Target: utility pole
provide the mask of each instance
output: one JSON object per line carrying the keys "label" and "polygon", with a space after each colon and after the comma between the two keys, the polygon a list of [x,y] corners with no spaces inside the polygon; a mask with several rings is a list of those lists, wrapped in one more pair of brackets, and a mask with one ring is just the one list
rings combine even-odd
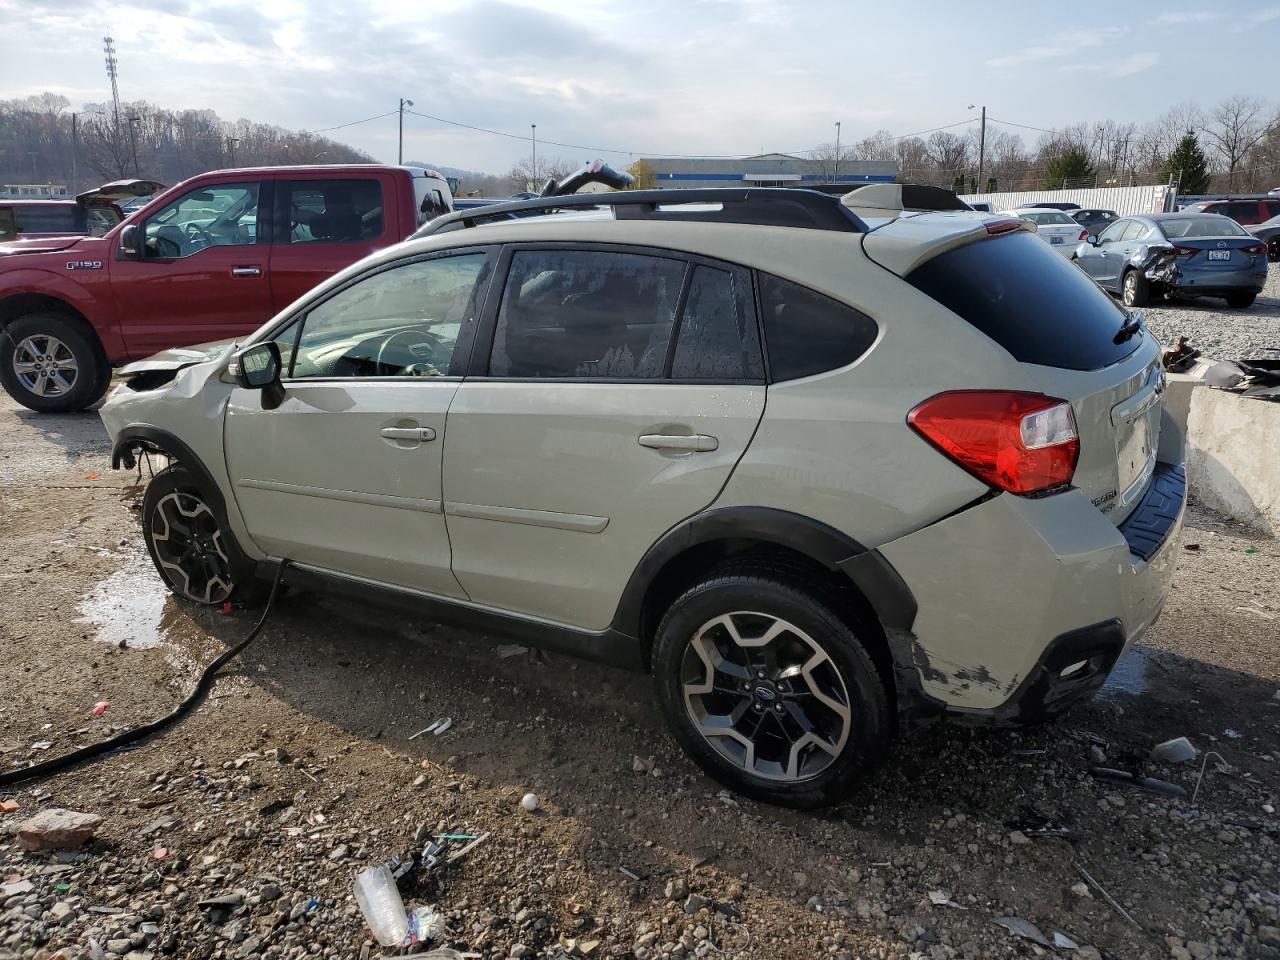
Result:
{"label": "utility pole", "polygon": [[77,115],[74,111],[71,115],[71,191],[73,195],[77,193],[78,180],[77,171]]}
{"label": "utility pole", "polygon": [[981,109],[980,143],[979,148],[978,189],[977,193],[986,193],[986,188],[984,175],[985,171],[985,143],[986,109],[984,104]]}
{"label": "utility pole", "polygon": [[226,141],[230,156],[231,162],[233,169],[236,165],[235,146],[239,142],[239,138],[227,137]]}
{"label": "utility pole", "polygon": [[536,124],[531,124],[531,137],[532,149],[531,172],[531,177],[535,189],[540,189],[538,185],[538,179],[536,161]]}
{"label": "utility pole", "polygon": [[138,160],[135,129],[138,122],[142,119],[136,116],[130,116],[128,118],[132,157],[135,171],[135,177],[140,177],[140,170]]}
{"label": "utility pole", "polygon": [[414,106],[413,101],[402,97],[399,100],[399,131],[398,164],[403,164],[403,122],[405,107],[410,107]]}
{"label": "utility pole", "polygon": [[832,182],[838,183],[840,155],[841,122],[837,121],[835,124],[836,131],[835,146],[835,151]]}

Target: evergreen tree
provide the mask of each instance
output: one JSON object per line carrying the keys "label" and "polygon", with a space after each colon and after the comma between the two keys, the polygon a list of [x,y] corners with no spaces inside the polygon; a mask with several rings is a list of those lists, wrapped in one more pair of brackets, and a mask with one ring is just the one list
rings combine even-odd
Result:
{"label": "evergreen tree", "polygon": [[1073,145],[1047,163],[1044,185],[1045,189],[1058,189],[1063,187],[1064,183],[1069,186],[1093,186],[1082,182],[1094,178],[1095,174],[1086,151],[1080,147]]}
{"label": "evergreen tree", "polygon": [[1164,179],[1180,183],[1181,194],[1197,195],[1206,193],[1209,189],[1210,181],[1206,158],[1200,147],[1195,133],[1188,130],[1175,147],[1162,167],[1162,175]]}

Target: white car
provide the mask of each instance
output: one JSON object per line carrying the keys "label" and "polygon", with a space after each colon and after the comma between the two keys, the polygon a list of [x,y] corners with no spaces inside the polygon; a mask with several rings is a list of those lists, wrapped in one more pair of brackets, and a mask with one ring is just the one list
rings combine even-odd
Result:
{"label": "white car", "polygon": [[1073,256],[1079,243],[1085,240],[1089,231],[1063,211],[1044,208],[1021,208],[1003,212],[1006,214],[1019,217],[1036,225],[1036,234],[1056,251],[1069,258]]}

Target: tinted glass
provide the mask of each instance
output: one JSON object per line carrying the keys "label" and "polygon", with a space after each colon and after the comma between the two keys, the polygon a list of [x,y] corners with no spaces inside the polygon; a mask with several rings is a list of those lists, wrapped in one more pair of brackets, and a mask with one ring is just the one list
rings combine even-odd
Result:
{"label": "tinted glass", "polygon": [[1018,361],[1068,369],[1094,370],[1116,362],[1131,354],[1142,340],[1139,335],[1115,345],[1113,338],[1126,319],[1123,310],[1079,269],[1034,236],[1021,232],[970,243],[928,260],[905,278],[908,282],[949,309],[1002,346]]}
{"label": "tinted glass", "polygon": [[592,251],[519,251],[513,256],[498,316],[490,364],[490,376],[509,377],[646,379],[663,377],[676,307],[686,266],[683,261],[636,254]]}
{"label": "tinted glass", "polygon": [[1108,241],[1114,241],[1119,239],[1130,225],[1131,221],[1119,220],[1109,226],[1099,234],[1099,242]]}
{"label": "tinted glass", "polygon": [[1064,213],[1058,212],[1037,212],[1033,213],[1024,214],[1024,218],[1030,220],[1039,225],[1070,225],[1075,222]]}
{"label": "tinted glass", "polygon": [[1259,217],[1259,209],[1257,204],[1252,202],[1233,202],[1221,206],[1212,212],[1223,214],[1239,223],[1250,224],[1257,222]]}
{"label": "tinted glass", "polygon": [[34,206],[18,207],[16,211],[17,231],[22,233],[86,232],[86,222],[85,209],[75,204],[68,203],[64,205]]}
{"label": "tinted glass", "polygon": [[1280,200],[1275,201],[1263,201],[1264,215],[1269,219],[1280,215]]}
{"label": "tinted glass", "polygon": [[277,335],[282,355],[294,378],[335,377],[447,376],[455,347],[463,322],[474,315],[474,300],[485,258],[482,252],[405,264],[372,275],[344,289],[311,310],[302,321],[301,335],[292,351],[295,335],[291,328]]}
{"label": "tinted glass", "polygon": [[868,350],[877,336],[877,323],[860,311],[810,289],[762,272],[759,276],[760,299],[771,378],[775,381],[784,381],[832,370],[851,363]]}
{"label": "tinted glass", "polygon": [[367,242],[377,239],[383,232],[383,202],[381,184],[376,180],[348,180],[292,181],[285,185],[288,208],[288,243],[305,243]]}
{"label": "tinted glass", "polygon": [[149,258],[179,258],[193,255],[210,246],[245,245],[256,243],[259,185],[256,181],[239,184],[226,184],[197,188],[181,196],[148,218],[145,224],[145,255]]}
{"label": "tinted glass", "polygon": [[695,268],[680,323],[677,344],[672,363],[671,376],[678,379],[703,379],[762,380],[764,376],[754,312],[751,308],[750,274],[742,270],[723,270],[700,265]]}
{"label": "tinted glass", "polygon": [[1248,236],[1247,232],[1235,222],[1225,217],[1211,214],[1204,214],[1180,219],[1163,220],[1160,224],[1162,232],[1170,239],[1239,236]]}

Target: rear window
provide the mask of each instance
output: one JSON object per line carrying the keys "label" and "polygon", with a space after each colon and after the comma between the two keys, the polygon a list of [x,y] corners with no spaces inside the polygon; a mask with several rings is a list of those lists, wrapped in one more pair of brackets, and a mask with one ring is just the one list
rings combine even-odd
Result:
{"label": "rear window", "polygon": [[1116,363],[1131,354],[1142,340],[1138,335],[1117,346],[1113,339],[1126,318],[1120,307],[1079,269],[1033,235],[1021,232],[970,243],[930,259],[905,277],[908,282],[949,309],[1002,346],[1018,361],[1065,369],[1094,370]]}
{"label": "rear window", "polygon": [[1171,239],[1242,236],[1249,235],[1236,222],[1225,217],[1209,213],[1193,217],[1161,221],[1160,226],[1166,237]]}
{"label": "rear window", "polygon": [[1065,214],[1060,212],[1035,212],[1023,214],[1023,218],[1031,221],[1039,225],[1060,225],[1065,224],[1070,225],[1075,222]]}
{"label": "rear window", "polygon": [[18,233],[85,232],[85,209],[75,204],[68,203],[64,205],[18,207],[15,212]]}

